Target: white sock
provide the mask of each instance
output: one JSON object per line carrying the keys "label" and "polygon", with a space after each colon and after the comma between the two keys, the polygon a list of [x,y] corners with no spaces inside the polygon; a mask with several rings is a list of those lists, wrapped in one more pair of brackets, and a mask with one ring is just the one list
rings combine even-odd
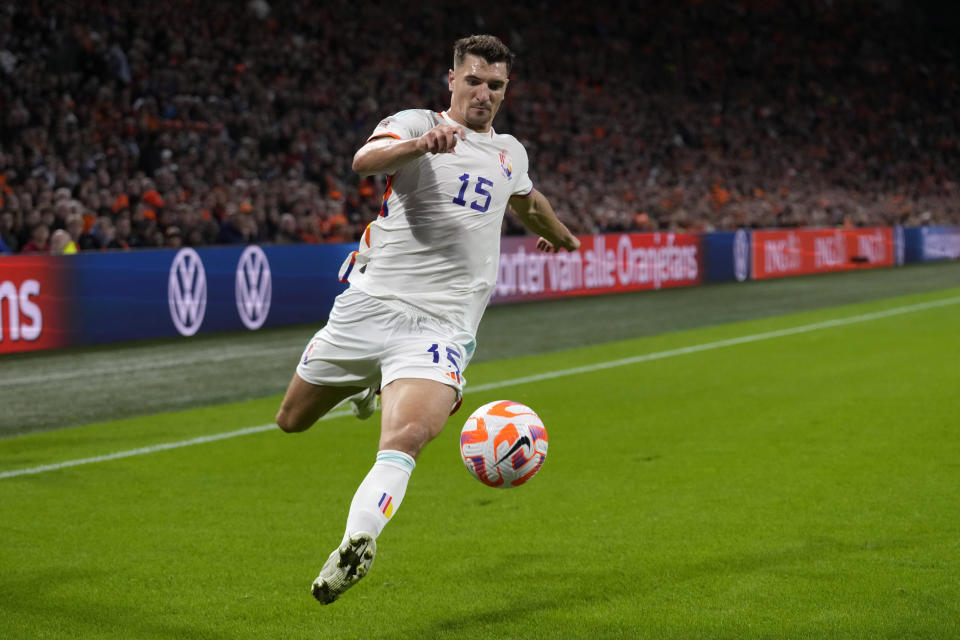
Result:
{"label": "white sock", "polygon": [[405,453],[394,450],[379,451],[375,463],[358,488],[353,498],[347,520],[344,541],[357,532],[368,532],[376,538],[399,507],[404,496],[411,473],[415,466],[414,458]]}

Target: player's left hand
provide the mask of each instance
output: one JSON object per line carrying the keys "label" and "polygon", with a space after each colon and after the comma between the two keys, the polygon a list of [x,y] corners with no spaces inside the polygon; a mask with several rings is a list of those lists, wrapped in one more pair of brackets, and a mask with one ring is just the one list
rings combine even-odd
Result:
{"label": "player's left hand", "polygon": [[550,242],[543,237],[539,237],[537,241],[536,246],[537,250],[547,253],[555,253],[558,249]]}
{"label": "player's left hand", "polygon": [[560,248],[564,248],[569,252],[576,251],[580,246],[580,240],[574,236],[570,236],[569,240],[565,243],[559,246],[555,245],[545,238],[539,236],[536,246],[537,250],[547,253],[554,253],[558,252]]}
{"label": "player's left hand", "polygon": [[551,242],[545,238],[539,237],[536,244],[536,249],[541,252],[548,253],[554,253],[558,252],[560,247],[556,246]]}

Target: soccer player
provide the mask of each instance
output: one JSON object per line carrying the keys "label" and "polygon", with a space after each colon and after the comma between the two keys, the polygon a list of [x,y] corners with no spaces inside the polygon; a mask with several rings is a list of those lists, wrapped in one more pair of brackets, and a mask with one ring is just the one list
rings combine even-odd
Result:
{"label": "soccer player", "polygon": [[376,551],[375,540],[400,505],[420,450],[443,429],[449,415],[459,406],[464,382],[463,373],[474,352],[477,327],[497,281],[501,222],[508,204],[528,229],[539,235],[539,251],[576,250],[580,242],[557,218],[546,197],[532,187],[525,149],[514,137],[494,131],[491,124],[505,96],[514,55],[496,36],[476,35],[455,42],[453,68],[447,73],[451,100],[448,111],[405,110],[383,119],[354,157],[353,168],[359,175],[389,174],[379,218],[368,226],[357,249],[346,259],[340,275],[350,286],[337,297],[327,325],[309,341],[277,414],[277,424],[286,432],[302,431],[342,401],[349,399],[358,418],[368,418],[376,409],[378,389],[382,408],[379,448],[375,463],[354,494],[341,544],[331,554],[310,589],[320,603],[331,603],[369,571]]}

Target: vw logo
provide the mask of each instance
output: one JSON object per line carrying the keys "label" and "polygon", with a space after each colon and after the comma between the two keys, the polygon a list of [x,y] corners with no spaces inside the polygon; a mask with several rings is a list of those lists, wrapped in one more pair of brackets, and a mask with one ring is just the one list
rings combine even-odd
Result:
{"label": "vw logo", "polygon": [[743,282],[749,275],[749,237],[747,231],[740,229],[735,232],[733,247],[734,261],[734,273],[737,281]]}
{"label": "vw logo", "polygon": [[251,330],[259,329],[264,323],[270,310],[272,290],[272,279],[268,260],[265,253],[260,247],[252,245],[244,250],[237,265],[235,285],[237,310],[244,326]]}
{"label": "vw logo", "polygon": [[168,285],[168,301],[172,320],[179,333],[185,336],[195,335],[203,322],[207,300],[207,285],[205,271],[199,254],[193,248],[183,248],[176,254],[170,269]]}

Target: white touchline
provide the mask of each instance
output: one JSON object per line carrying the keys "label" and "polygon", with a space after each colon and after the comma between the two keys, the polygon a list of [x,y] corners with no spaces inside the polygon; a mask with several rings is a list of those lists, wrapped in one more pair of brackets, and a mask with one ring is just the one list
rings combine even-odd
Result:
{"label": "white touchline", "polygon": [[[960,303],[960,296],[938,300],[893,308],[881,311],[824,321],[815,323],[684,347],[556,371],[482,384],[469,387],[470,392],[479,392],[566,376],[598,371],[612,368],[754,342],[852,324]],[[0,479],[36,474],[105,461],[142,455],[242,436],[277,429],[276,425],[268,424],[174,442],[157,444],[129,450],[35,467],[0,472]],[[321,420],[333,419],[350,415],[348,411],[334,411],[324,416]]]}

